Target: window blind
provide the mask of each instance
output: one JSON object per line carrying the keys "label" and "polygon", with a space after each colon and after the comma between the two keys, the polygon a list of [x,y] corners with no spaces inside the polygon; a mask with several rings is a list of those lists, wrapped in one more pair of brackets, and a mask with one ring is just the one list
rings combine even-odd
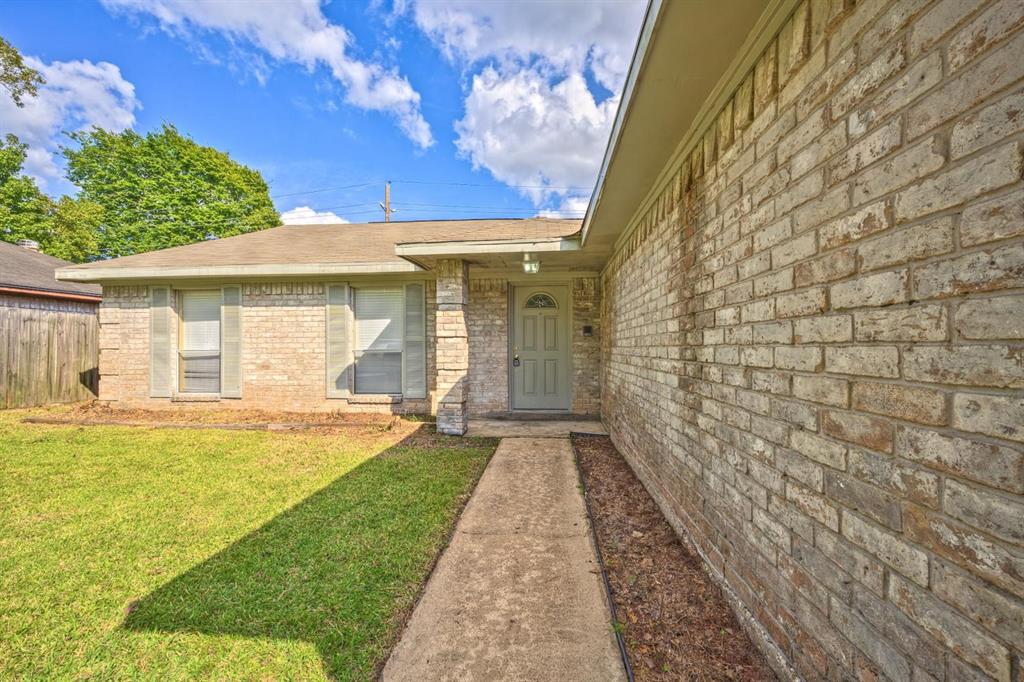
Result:
{"label": "window blind", "polygon": [[355,344],[355,392],[365,394],[400,394],[402,390],[402,354],[404,343],[404,295],[401,287],[387,288],[357,288],[354,292]]}
{"label": "window blind", "polygon": [[181,368],[179,377],[180,389],[184,392],[216,393],[220,391],[221,302],[223,293],[219,290],[211,291],[182,291],[182,306],[181,313],[182,325],[179,343]]}
{"label": "window blind", "polygon": [[355,290],[356,352],[377,351],[401,351],[403,347],[403,294],[400,288],[361,288]]}

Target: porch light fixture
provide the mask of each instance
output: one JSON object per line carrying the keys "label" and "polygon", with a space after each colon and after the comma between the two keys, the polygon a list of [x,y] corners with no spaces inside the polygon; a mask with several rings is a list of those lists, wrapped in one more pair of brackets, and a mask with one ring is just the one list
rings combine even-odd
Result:
{"label": "porch light fixture", "polygon": [[539,260],[535,260],[530,253],[525,253],[524,255],[522,264],[524,273],[529,274],[535,274],[539,272],[540,264]]}

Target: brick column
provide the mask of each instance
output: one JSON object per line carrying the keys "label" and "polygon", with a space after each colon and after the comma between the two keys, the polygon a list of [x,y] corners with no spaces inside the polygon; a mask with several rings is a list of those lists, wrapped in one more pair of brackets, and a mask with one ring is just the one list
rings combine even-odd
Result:
{"label": "brick column", "polygon": [[464,435],[468,425],[467,401],[469,389],[468,377],[469,359],[469,349],[466,319],[466,311],[468,300],[468,266],[464,260],[448,259],[439,262],[437,268],[436,360],[437,416],[437,428],[439,432],[454,435]]}

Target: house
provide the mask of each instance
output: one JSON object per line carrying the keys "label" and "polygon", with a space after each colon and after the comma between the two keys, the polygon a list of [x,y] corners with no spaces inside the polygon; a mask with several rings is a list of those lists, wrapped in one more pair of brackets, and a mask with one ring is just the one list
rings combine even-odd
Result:
{"label": "house", "polygon": [[436,412],[441,431],[462,433],[471,414],[521,410],[601,414],[617,445],[676,528],[699,551],[752,636],[783,678],[1010,679],[1024,668],[1020,613],[1024,612],[1024,328],[1024,116],[1024,15],[1011,0],[732,0],[727,3],[653,1],[649,7],[592,201],[583,222],[528,220],[292,227],[62,270],[59,277],[104,284],[100,397],[137,406],[206,399],[222,404]]}
{"label": "house", "polygon": [[[442,431],[464,433],[468,414],[537,410],[594,414],[599,411],[597,293],[598,257],[578,254],[580,220],[531,219],[288,226],[64,269],[60,276],[102,282],[100,400],[148,407],[195,402],[225,406],[307,410],[384,410],[399,413],[437,413]],[[540,273],[525,273],[523,262],[542,265]]]}
{"label": "house", "polygon": [[72,402],[95,397],[97,389],[97,344],[98,332],[97,311],[101,298],[101,288],[97,285],[55,280],[54,271],[70,263],[39,252],[38,244],[28,239],[16,245],[0,241],[0,408],[21,407],[61,402]]}

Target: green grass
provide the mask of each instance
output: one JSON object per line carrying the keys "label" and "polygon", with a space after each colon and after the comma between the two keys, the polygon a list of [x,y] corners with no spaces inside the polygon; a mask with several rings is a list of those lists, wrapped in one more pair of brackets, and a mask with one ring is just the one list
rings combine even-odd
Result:
{"label": "green grass", "polygon": [[401,424],[397,433],[370,429],[340,434],[148,429],[117,427],[56,427],[19,424],[23,411],[0,414],[0,678],[63,679],[266,679],[370,679],[387,654],[461,506],[494,449],[495,441],[447,438],[428,433],[426,425]]}

